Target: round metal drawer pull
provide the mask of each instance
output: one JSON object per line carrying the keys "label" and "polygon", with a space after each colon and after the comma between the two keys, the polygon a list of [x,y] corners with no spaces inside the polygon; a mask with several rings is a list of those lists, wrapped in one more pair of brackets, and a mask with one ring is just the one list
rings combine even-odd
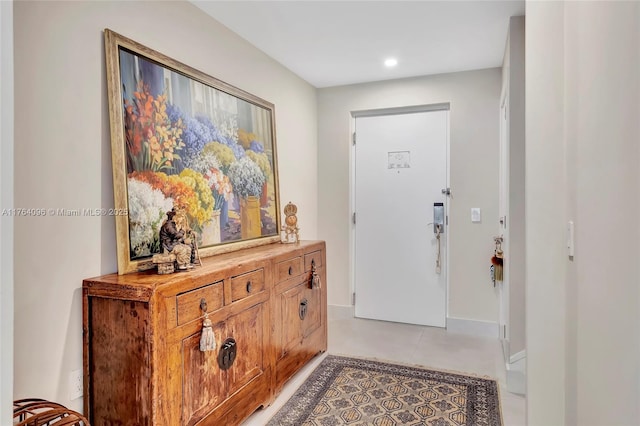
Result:
{"label": "round metal drawer pull", "polygon": [[219,366],[222,370],[226,370],[230,368],[236,358],[237,350],[236,341],[232,338],[227,338],[223,343],[219,352],[218,357],[218,362]]}
{"label": "round metal drawer pull", "polygon": [[288,270],[288,274],[291,275],[293,274],[293,268],[291,265]]}
{"label": "round metal drawer pull", "polygon": [[250,293],[252,288],[252,284],[251,281],[248,281],[246,285],[246,289],[247,293]]}

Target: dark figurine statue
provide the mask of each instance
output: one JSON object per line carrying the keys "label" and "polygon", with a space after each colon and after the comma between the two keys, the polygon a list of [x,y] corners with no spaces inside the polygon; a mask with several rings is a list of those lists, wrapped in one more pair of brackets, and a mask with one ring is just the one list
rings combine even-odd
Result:
{"label": "dark figurine statue", "polygon": [[174,209],[167,212],[167,219],[161,227],[160,232],[160,241],[164,253],[171,253],[175,255],[179,270],[183,270],[191,268],[193,263],[193,257],[195,254],[195,250],[193,250],[193,241],[189,238],[185,236],[185,232],[183,230],[179,230],[174,219],[176,213]]}

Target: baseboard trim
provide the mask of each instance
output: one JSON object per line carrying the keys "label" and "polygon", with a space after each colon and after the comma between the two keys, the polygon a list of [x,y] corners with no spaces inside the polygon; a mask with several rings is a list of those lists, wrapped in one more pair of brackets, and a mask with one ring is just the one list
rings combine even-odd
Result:
{"label": "baseboard trim", "polygon": [[513,355],[510,360],[517,357],[517,360],[505,364],[506,372],[507,390],[512,393],[524,395],[526,394],[526,356],[525,349]]}
{"label": "baseboard trim", "polygon": [[[486,337],[499,338],[499,327],[496,322],[473,320],[448,317],[446,320],[446,327],[447,331],[457,333]],[[340,320],[355,318],[355,310],[353,305],[333,305],[329,304],[327,313],[329,320]],[[519,352],[512,357],[519,356]]]}
{"label": "baseboard trim", "polygon": [[526,350],[522,350],[514,354],[509,357],[509,363],[515,363],[520,360],[525,358],[526,356]]}
{"label": "baseboard trim", "polygon": [[497,322],[473,320],[448,317],[446,323],[446,327],[447,331],[457,333],[486,337],[499,338],[499,326]]}
{"label": "baseboard trim", "polygon": [[341,320],[354,318],[354,305],[333,305],[329,304],[327,307],[328,309],[327,314],[329,320]]}

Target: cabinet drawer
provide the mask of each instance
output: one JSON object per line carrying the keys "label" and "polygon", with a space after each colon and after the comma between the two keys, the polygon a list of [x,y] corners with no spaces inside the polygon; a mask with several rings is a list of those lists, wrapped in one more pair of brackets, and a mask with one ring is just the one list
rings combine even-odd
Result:
{"label": "cabinet drawer", "polygon": [[310,271],[312,267],[312,263],[313,264],[317,267],[323,266],[322,265],[322,252],[319,250],[304,255],[304,261],[305,271]]}
{"label": "cabinet drawer", "polygon": [[242,299],[250,295],[261,292],[264,288],[264,269],[260,269],[231,278],[231,284],[232,302]]}
{"label": "cabinet drawer", "polygon": [[301,274],[303,271],[303,261],[301,257],[294,257],[296,258],[289,259],[285,261],[280,262],[276,264],[276,282],[280,282],[285,280],[291,277]]}
{"label": "cabinet drawer", "polygon": [[223,281],[221,281],[184,293],[178,294],[176,298],[177,310],[177,324],[181,325],[201,317],[203,314],[200,307],[203,298],[207,305],[207,312],[212,312],[222,307],[224,303]]}

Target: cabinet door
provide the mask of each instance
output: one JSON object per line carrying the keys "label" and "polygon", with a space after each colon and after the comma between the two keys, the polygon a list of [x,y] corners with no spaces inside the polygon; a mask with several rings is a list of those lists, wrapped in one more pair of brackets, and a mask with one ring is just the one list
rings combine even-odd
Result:
{"label": "cabinet door", "polygon": [[213,328],[216,339],[216,350],[204,352],[200,351],[200,341],[201,333],[199,332],[182,340],[183,378],[183,424],[193,425],[226,399],[228,393],[227,374],[219,367],[217,359],[218,352],[225,333],[225,328],[223,323],[214,324]]}
{"label": "cabinet door", "polygon": [[301,345],[303,336],[302,331],[300,313],[301,303],[304,299],[303,295],[305,288],[304,282],[282,293],[279,297],[280,319],[279,324],[281,328],[280,339],[278,351],[278,357],[279,359],[294,351]]}
{"label": "cabinet door", "polygon": [[264,372],[264,348],[266,347],[264,327],[266,323],[264,304],[258,304],[230,318],[227,322],[227,336],[221,340],[232,337],[235,341],[236,351],[236,357],[231,367],[227,370],[229,383],[229,394],[232,394],[250,381]]}
{"label": "cabinet door", "polygon": [[321,291],[319,288],[309,289],[305,282],[303,286],[304,290],[302,293],[302,298],[300,303],[306,302],[306,314],[303,320],[301,318],[302,335],[304,339],[317,330],[321,325],[321,314],[322,310],[321,303]]}
{"label": "cabinet door", "polygon": [[280,295],[281,323],[281,337],[279,359],[289,353],[294,352],[300,348],[303,343],[305,338],[313,333],[321,326],[322,322],[321,290],[317,288],[313,289],[308,289],[308,282],[305,281],[285,292]]}

